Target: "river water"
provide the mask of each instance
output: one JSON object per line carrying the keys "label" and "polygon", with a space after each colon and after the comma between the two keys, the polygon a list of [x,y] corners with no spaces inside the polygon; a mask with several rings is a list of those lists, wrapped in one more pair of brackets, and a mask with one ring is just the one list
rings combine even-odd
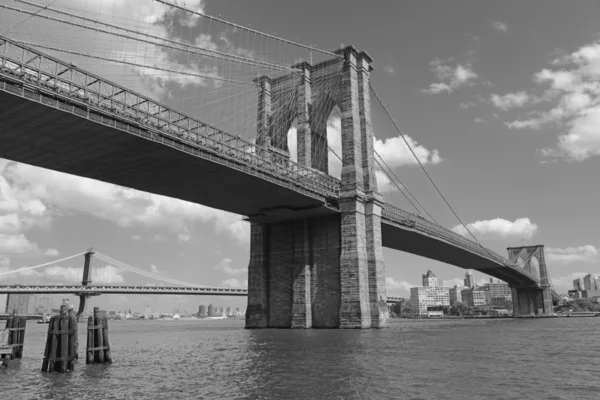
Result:
{"label": "river water", "polygon": [[108,321],[113,362],[110,366],[85,365],[85,324],[79,324],[80,360],[73,373],[40,373],[47,326],[28,322],[23,360],[12,362],[8,369],[0,368],[0,399],[169,399],[531,399],[600,399],[600,342],[600,318],[562,318],[556,319],[439,320],[435,321],[392,320],[389,328],[378,330],[244,330],[242,320],[138,321]]}

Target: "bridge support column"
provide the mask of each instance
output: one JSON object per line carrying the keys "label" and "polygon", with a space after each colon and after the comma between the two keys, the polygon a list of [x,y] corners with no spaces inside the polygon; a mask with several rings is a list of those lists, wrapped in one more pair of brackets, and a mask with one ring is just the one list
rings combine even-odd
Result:
{"label": "bridge support column", "polygon": [[550,315],[553,311],[551,297],[550,297],[549,305],[544,298],[546,296],[551,296],[551,295],[550,288],[528,287],[512,287],[513,316],[518,317],[535,316]]}
{"label": "bridge support column", "polygon": [[[91,248],[85,255],[82,283],[83,286],[88,286],[91,282],[91,258],[94,253]],[[84,293],[79,295],[80,301],[77,316],[78,320],[84,311],[87,297]]]}
{"label": "bridge support column", "polygon": [[[385,265],[382,248],[381,221],[382,198],[378,192],[375,174],[369,91],[369,77],[372,59],[350,46],[336,51],[344,58],[337,98],[321,97],[310,89],[311,80],[320,73],[318,67],[310,67],[310,76],[306,67],[300,85],[297,105],[298,127],[298,162],[306,166],[327,170],[314,164],[321,159],[326,165],[326,131],[327,111],[319,118],[311,114],[308,99],[330,109],[337,103],[341,112],[342,164],[340,194],[337,200],[341,214],[268,224],[256,221],[252,223],[251,252],[249,271],[248,307],[246,317],[246,328],[377,328],[385,326],[389,315],[385,284]],[[325,156],[311,152],[317,145],[325,151]],[[309,114],[310,126],[305,123]]]}

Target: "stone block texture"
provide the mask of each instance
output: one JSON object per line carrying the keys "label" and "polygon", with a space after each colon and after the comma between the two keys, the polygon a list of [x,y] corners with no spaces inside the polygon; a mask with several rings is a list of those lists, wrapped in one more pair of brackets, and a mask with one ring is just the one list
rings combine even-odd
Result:
{"label": "stone block texture", "polygon": [[[298,163],[327,173],[327,142],[326,125],[328,114],[315,115],[314,108],[331,110],[337,102],[341,112],[342,158],[341,191],[338,201],[341,214],[267,224],[252,223],[248,308],[246,322],[247,328],[378,328],[387,325],[388,314],[385,281],[385,265],[382,248],[381,221],[382,200],[378,191],[375,169],[369,90],[369,80],[372,60],[365,52],[358,53],[351,45],[336,52],[344,58],[336,100],[311,90],[311,80],[319,73],[311,65],[304,65],[293,102],[282,104],[278,81],[259,81],[260,113],[268,112],[266,105],[279,108],[270,118],[293,109],[298,120]],[[266,83],[271,83],[271,99],[267,101]],[[278,135],[271,132],[267,134],[272,142]],[[264,123],[264,119],[259,117],[259,123]]]}

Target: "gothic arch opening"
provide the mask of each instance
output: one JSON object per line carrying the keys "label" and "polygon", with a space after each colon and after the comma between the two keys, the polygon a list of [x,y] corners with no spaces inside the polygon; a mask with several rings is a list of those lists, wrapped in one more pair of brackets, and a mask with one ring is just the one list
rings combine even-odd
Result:
{"label": "gothic arch opening", "polygon": [[540,280],[540,272],[539,263],[538,259],[534,256],[533,255],[529,263],[530,268],[530,272],[536,279]]}

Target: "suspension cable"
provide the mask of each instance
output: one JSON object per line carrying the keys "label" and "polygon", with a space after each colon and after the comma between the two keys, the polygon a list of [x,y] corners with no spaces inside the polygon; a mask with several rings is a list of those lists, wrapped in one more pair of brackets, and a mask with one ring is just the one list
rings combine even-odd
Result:
{"label": "suspension cable", "polygon": [[432,184],[445,203],[449,208],[460,223],[479,245],[480,244],[478,239],[475,236],[464,223],[449,203],[427,171],[415,153],[405,136],[400,130],[396,122],[389,112],[387,108],[371,84],[369,83],[370,88],[378,101],[381,105],[384,111],[387,115],[391,121],[399,135],[400,135],[405,143]]}
{"label": "suspension cable", "polygon": [[88,252],[86,250],[85,252],[79,253],[71,256],[45,263],[29,267],[24,267],[14,270],[12,270],[4,272],[0,272],[0,275],[6,275],[34,269],[53,264],[68,260],[85,254]]}
{"label": "suspension cable", "polygon": [[[432,221],[439,225],[439,224],[436,220],[428,211],[418,200],[410,191],[407,187],[397,176],[391,168],[385,161],[381,155],[375,150],[374,151],[375,155],[377,155],[387,168],[400,183],[409,194],[415,201],[423,210],[429,217]],[[393,182],[393,181],[389,175],[388,174],[388,178]],[[407,198],[411,204],[415,205]]]}
{"label": "suspension cable", "polygon": [[42,8],[36,12],[34,14],[29,16],[17,24],[1,33],[0,35],[4,35],[8,33],[28,20],[33,17],[37,15],[58,1],[59,0],[53,0],[53,1]]}

